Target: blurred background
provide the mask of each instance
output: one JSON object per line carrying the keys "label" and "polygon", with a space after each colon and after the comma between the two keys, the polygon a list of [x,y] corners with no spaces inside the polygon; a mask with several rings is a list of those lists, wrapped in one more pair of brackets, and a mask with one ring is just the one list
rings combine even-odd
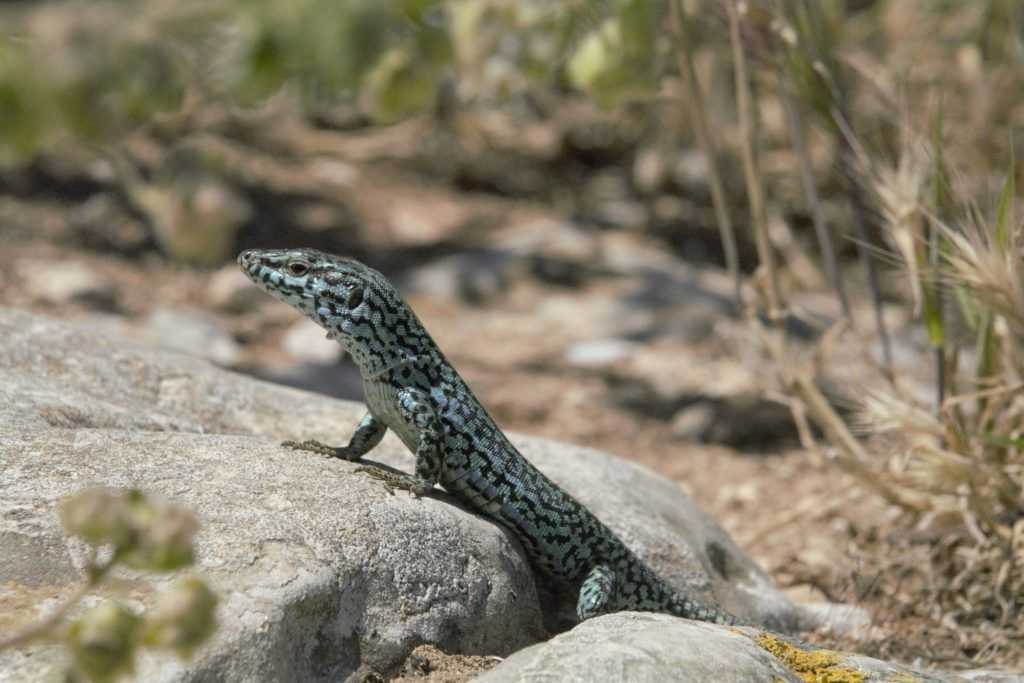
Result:
{"label": "blurred background", "polygon": [[497,421],[507,429],[589,445],[641,463],[679,482],[796,600],[848,602],[866,608],[876,626],[854,634],[808,634],[828,644],[920,664],[1024,666],[1024,390],[1024,232],[1014,207],[1021,172],[1012,148],[1024,124],[1024,6],[1014,0],[561,0],[174,0],[79,2],[17,0],[0,3],[0,303],[191,353],[248,375],[361,401],[359,375],[321,330],[250,286],[233,262],[244,248],[307,246],[362,259],[394,280]]}

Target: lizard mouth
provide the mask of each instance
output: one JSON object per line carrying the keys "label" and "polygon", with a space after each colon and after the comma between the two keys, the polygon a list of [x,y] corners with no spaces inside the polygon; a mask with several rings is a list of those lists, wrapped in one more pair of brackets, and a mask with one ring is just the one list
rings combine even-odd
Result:
{"label": "lizard mouth", "polygon": [[256,250],[245,250],[240,253],[237,259],[237,262],[244,274],[251,280],[258,283],[261,279],[263,267],[258,254]]}

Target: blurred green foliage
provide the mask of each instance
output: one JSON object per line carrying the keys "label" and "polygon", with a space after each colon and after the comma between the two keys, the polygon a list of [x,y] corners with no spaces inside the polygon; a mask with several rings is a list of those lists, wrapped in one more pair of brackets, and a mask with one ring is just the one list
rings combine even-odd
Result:
{"label": "blurred green foliage", "polygon": [[285,3],[260,0],[238,6],[225,30],[237,36],[228,67],[231,73],[226,85],[243,103],[257,103],[287,84],[294,82],[306,104],[313,106],[364,91],[370,110],[382,120],[393,120],[423,107],[431,99],[438,79],[452,57],[441,0],[398,0],[387,2],[360,0],[338,3],[309,0]]}
{"label": "blurred green foliage", "polygon": [[[179,110],[186,94],[243,107],[257,106],[286,89],[309,111],[352,102],[376,122],[391,122],[430,106],[442,81],[455,82],[461,101],[497,99],[542,84],[580,89],[604,106],[652,97],[671,64],[667,32],[667,0],[446,0],[293,0],[123,1],[20,3],[0,10],[0,162],[22,159],[67,139],[106,142],[162,112]],[[839,51],[856,19],[868,18],[864,36],[879,50],[898,51],[899,45],[884,46],[884,23],[900,3],[791,0],[744,2],[747,47],[757,62],[780,60],[806,106],[829,119],[840,84],[835,83]],[[1019,62],[1024,56],[1024,5],[1007,0],[989,0],[977,3],[927,3],[913,12],[934,16],[938,30],[947,18],[954,18],[960,40],[975,45],[984,59]],[[722,26],[722,2],[692,0],[682,3],[706,27]],[[703,44],[709,41],[702,30],[694,39]]]}
{"label": "blurred green foliage", "polygon": [[653,3],[648,0],[625,0],[616,4],[613,12],[591,31],[587,32],[573,51],[567,65],[569,80],[575,86],[589,94],[604,106],[613,106],[627,97],[652,96],[657,86],[657,74],[655,69],[657,46],[655,27],[662,23],[662,3]]}
{"label": "blurred green foliage", "polygon": [[89,142],[105,142],[162,112],[178,110],[186,93],[239,106],[257,106],[286,88],[310,111],[351,101],[377,122],[391,122],[430,106],[444,79],[459,76],[461,94],[471,99],[508,95],[538,81],[565,80],[608,106],[635,95],[649,96],[656,84],[657,28],[664,4],[647,0],[611,0],[596,3],[566,2],[556,6],[531,0],[348,0],[342,3],[319,0],[184,3],[150,0],[146,2],[70,2],[29,5],[20,12],[0,10],[4,27],[0,40],[0,160],[17,161],[69,138]]}
{"label": "blurred green foliage", "polygon": [[80,12],[63,12],[61,5],[46,5],[32,14],[18,29],[0,35],[0,153],[9,158],[29,155],[37,148],[58,142],[65,134],[84,141],[105,140],[151,118],[155,113],[179,106],[187,76],[178,66],[174,45],[155,39],[147,31],[117,31],[119,12],[99,5]]}
{"label": "blurred green foliage", "polygon": [[71,659],[64,680],[103,683],[119,680],[134,672],[136,652],[143,647],[170,651],[185,660],[216,631],[217,596],[200,579],[186,575],[158,594],[153,607],[143,613],[115,601],[103,601],[70,619],[67,615],[77,608],[88,592],[100,588],[115,567],[124,566],[137,570],[164,573],[192,565],[197,521],[188,510],[147,496],[140,491],[99,487],[84,490],[60,500],[59,513],[64,532],[85,542],[91,549],[85,565],[85,580],[77,592],[40,622],[0,638],[0,649],[18,647],[34,641],[49,640],[63,645]]}

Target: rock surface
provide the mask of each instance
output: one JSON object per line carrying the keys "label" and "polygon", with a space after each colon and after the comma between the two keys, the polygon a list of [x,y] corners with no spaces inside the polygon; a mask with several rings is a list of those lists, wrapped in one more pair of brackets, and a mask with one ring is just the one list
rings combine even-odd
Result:
{"label": "rock surface", "polygon": [[149,315],[141,331],[142,339],[149,343],[207,359],[222,366],[228,367],[236,364],[240,354],[240,347],[223,328],[217,318],[199,310],[158,308]]}
{"label": "rock surface", "polygon": [[[442,494],[422,499],[390,495],[373,479],[352,474],[353,465],[283,449],[276,444],[283,438],[305,436],[313,424],[318,435],[342,438],[363,412],[361,407],[251,380],[181,354],[147,349],[42,318],[5,310],[0,315],[0,555],[15,560],[0,562],[0,631],[6,632],[38,615],[29,606],[51,607],[74,588],[83,548],[63,538],[54,510],[59,497],[91,485],[136,486],[194,510],[201,521],[197,569],[221,596],[220,630],[213,644],[187,669],[169,658],[142,662],[139,681],[340,680],[358,669],[385,671],[398,664],[418,643],[431,642],[451,651],[505,655],[544,636],[531,570],[518,548],[502,529],[457,507]],[[0,653],[0,681],[40,680],[59,653],[39,645],[27,651]],[[410,459],[396,440],[388,439],[373,458],[408,468]],[[116,591],[129,604],[144,605],[152,596],[143,590]]]}
{"label": "rock surface", "polygon": [[[528,564],[515,541],[499,527],[462,509],[441,491],[422,499],[387,494],[378,482],[352,472],[356,465],[283,449],[276,444],[285,438],[347,439],[363,407],[269,384],[215,368],[203,360],[95,333],[83,324],[71,325],[17,311],[0,309],[0,557],[15,559],[0,564],[0,631],[33,619],[32,605],[45,609],[74,588],[83,549],[62,537],[54,512],[58,498],[91,485],[136,486],[194,510],[201,521],[198,570],[221,595],[221,629],[213,642],[188,668],[166,659],[142,661],[140,681],[339,680],[357,671],[390,672],[418,643],[432,643],[451,653],[507,655],[544,637],[544,615]],[[803,613],[773,588],[767,577],[673,484],[640,467],[594,451],[542,440],[514,437],[526,456],[593,510],[675,586],[709,599],[716,598],[731,611],[781,630],[798,625]],[[40,645],[28,652],[0,653],[0,680],[35,680],[58,653]],[[413,458],[390,434],[370,458],[410,472]],[[144,606],[151,594],[121,586],[118,597]]]}
{"label": "rock surface", "polygon": [[628,612],[602,616],[586,621],[568,632],[518,652],[478,679],[482,683],[508,683],[540,680],[563,681],[607,681],[656,682],[677,680],[725,683],[799,683],[803,680],[774,657],[743,634],[712,625],[653,614]]}
{"label": "rock surface", "polygon": [[521,650],[476,680],[482,683],[525,683],[539,680],[564,681],[626,681],[633,682],[690,681],[724,683],[801,683],[805,681],[827,681],[835,683],[963,683],[966,679],[953,675],[926,674],[866,657],[798,647],[752,629],[728,629],[705,623],[678,619],[664,615],[628,612],[608,615],[589,620],[546,642]]}

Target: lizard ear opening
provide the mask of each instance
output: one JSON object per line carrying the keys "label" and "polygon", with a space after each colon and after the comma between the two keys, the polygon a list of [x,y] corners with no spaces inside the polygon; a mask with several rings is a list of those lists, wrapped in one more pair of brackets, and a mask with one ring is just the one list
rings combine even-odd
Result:
{"label": "lizard ear opening", "polygon": [[346,304],[350,311],[355,309],[362,303],[364,296],[364,288],[360,285],[354,285],[350,291]]}

